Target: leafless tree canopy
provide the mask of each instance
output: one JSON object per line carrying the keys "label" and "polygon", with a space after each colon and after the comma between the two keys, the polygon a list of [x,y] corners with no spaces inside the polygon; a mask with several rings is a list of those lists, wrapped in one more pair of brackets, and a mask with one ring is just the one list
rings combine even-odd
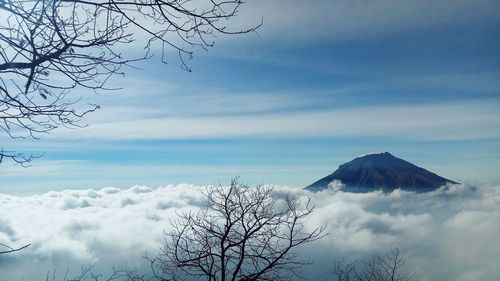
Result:
{"label": "leafless tree canopy", "polygon": [[229,188],[217,187],[210,188],[206,194],[209,204],[207,208],[195,213],[182,214],[180,220],[173,223],[173,230],[166,235],[166,241],[160,255],[152,261],[154,274],[160,280],[272,280],[290,280],[291,276],[300,278],[300,267],[308,262],[300,259],[293,250],[300,245],[314,241],[324,236],[324,227],[308,232],[302,222],[313,210],[308,201],[302,204],[297,200],[287,196],[278,200],[272,196],[272,188],[261,186],[250,188],[239,185],[234,179]]}
{"label": "leafless tree canopy", "polygon": [[[151,48],[155,43],[162,48],[162,61],[165,61],[166,51],[171,50],[178,52],[182,67],[190,71],[185,59],[191,59],[193,50],[197,48],[207,48],[213,46],[213,37],[218,34],[235,34],[253,31],[257,26],[242,30],[231,30],[227,27],[232,19],[237,15],[242,0],[0,0],[0,128],[11,137],[35,137],[41,133],[46,133],[59,126],[79,126],[78,122],[86,113],[96,110],[99,106],[91,104],[77,108],[78,99],[69,94],[71,89],[78,87],[92,91],[107,89],[106,82],[112,75],[123,74],[123,68],[134,61],[149,58]],[[144,45],[144,52],[134,57],[120,53],[124,46],[136,40]],[[21,163],[29,162],[32,157],[7,151],[0,150],[0,161],[8,158]]]}
{"label": "leafless tree canopy", "polygon": [[404,253],[401,252],[396,248],[385,256],[374,255],[369,261],[360,264],[354,261],[343,260],[335,265],[334,272],[337,277],[337,281],[409,281],[413,279],[415,275],[408,275],[404,273],[405,260]]}

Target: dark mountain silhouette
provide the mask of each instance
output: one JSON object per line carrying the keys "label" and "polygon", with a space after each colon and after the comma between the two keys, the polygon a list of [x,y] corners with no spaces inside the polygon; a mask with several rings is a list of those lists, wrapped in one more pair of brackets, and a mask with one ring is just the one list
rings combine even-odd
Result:
{"label": "dark mountain silhouette", "polygon": [[434,190],[446,184],[457,184],[457,182],[452,181],[406,161],[396,157],[387,152],[377,154],[372,154],[356,158],[350,162],[340,165],[338,169],[333,173],[304,188],[311,191],[319,191],[327,188],[332,181],[337,180],[343,183],[342,190],[350,192],[368,192],[379,189],[385,192],[390,192],[398,188],[405,190],[420,192],[425,192]]}

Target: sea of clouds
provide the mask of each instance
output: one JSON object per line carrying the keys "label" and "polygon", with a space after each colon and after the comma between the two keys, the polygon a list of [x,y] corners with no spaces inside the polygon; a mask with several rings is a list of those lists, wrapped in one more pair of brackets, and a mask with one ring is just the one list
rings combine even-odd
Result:
{"label": "sea of clouds", "polygon": [[[464,184],[442,188],[434,192],[418,194],[397,190],[388,194],[377,192],[359,194],[342,192],[338,185],[322,192],[312,193],[301,189],[275,186],[275,197],[287,192],[302,199],[310,197],[316,208],[305,223],[310,230],[327,223],[328,235],[321,240],[298,249],[302,257],[314,259],[314,263],[304,269],[304,273],[309,280],[334,280],[331,269],[335,262],[342,258],[362,260],[376,253],[384,253],[395,247],[406,251],[407,269],[409,273],[417,273],[417,280],[495,280],[500,274],[498,263],[500,256],[500,185],[473,186]],[[136,268],[147,272],[148,264],[143,255],[154,256],[163,242],[165,230],[169,229],[171,220],[180,212],[203,208],[206,204],[202,193],[207,187],[182,184],[153,188],[138,185],[125,190],[108,187],[97,190],[68,190],[29,196],[17,196],[0,194],[0,243],[16,246],[32,243],[30,247],[18,253],[0,256],[0,268],[1,280],[7,281],[32,280],[45,280],[46,273],[56,271],[62,277],[68,268],[71,275],[76,275],[82,266],[95,264],[94,270],[105,274],[116,268]]]}

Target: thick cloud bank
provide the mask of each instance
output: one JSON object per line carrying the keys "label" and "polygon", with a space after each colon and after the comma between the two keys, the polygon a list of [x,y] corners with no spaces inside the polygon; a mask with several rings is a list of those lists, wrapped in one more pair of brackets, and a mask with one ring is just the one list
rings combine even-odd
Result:
{"label": "thick cloud bank", "polygon": [[[460,185],[425,194],[417,194],[399,191],[388,194],[377,192],[362,194],[346,193],[333,189],[315,193],[284,187],[276,187],[276,196],[286,191],[303,198],[311,197],[317,208],[306,223],[311,228],[327,223],[328,237],[300,249],[301,254],[314,259],[315,263],[304,271],[311,280],[318,280],[331,274],[330,267],[341,257],[362,259],[376,253],[382,253],[394,247],[407,250],[408,271],[417,273],[417,280],[495,280],[500,274],[497,262],[500,256],[500,186],[485,186],[475,187]],[[45,280],[46,271],[55,269],[62,273],[68,269],[76,274],[81,266],[96,263],[96,270],[105,271],[114,266],[122,268],[148,268],[142,257],[145,253],[153,256],[163,241],[163,231],[169,227],[169,220],[176,218],[176,212],[204,207],[203,187],[190,185],[171,185],[154,189],[143,186],[135,186],[126,190],[107,187],[100,190],[69,190],[25,197],[0,195],[0,243],[16,246],[32,243],[30,247],[19,253],[0,256],[0,270],[3,280]]]}

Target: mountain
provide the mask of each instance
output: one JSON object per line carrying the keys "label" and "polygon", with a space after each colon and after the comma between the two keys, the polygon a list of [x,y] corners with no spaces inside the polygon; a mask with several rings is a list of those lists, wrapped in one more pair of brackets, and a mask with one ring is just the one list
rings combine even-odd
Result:
{"label": "mountain", "polygon": [[336,180],[342,182],[342,191],[355,192],[369,192],[374,190],[381,189],[385,192],[390,192],[395,189],[399,188],[406,190],[420,192],[425,192],[434,190],[446,184],[458,184],[458,183],[440,176],[427,170],[394,156],[387,152],[372,154],[356,158],[350,162],[340,165],[338,169],[333,173],[309,185],[305,189],[312,191],[319,191],[327,188],[330,183]]}

